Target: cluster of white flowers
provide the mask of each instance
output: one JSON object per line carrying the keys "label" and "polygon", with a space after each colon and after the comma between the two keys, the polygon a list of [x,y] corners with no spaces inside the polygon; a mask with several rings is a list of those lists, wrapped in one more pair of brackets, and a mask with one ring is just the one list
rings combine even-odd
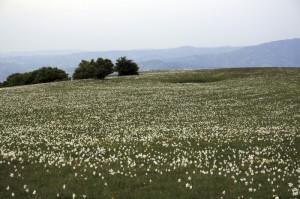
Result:
{"label": "cluster of white flowers", "polygon": [[[156,73],[146,73],[133,80],[124,76],[124,84],[112,79],[111,83],[95,81],[75,81],[1,89],[0,94],[1,109],[0,114],[0,169],[9,167],[6,176],[0,176],[4,181],[23,180],[26,184],[22,188],[25,192],[37,195],[41,194],[37,187],[27,185],[24,169],[32,165],[44,167],[45,173],[51,174],[51,167],[57,170],[70,169],[72,178],[87,181],[91,178],[99,179],[104,187],[111,186],[109,179],[116,176],[139,179],[140,175],[147,176],[146,184],[156,182],[157,176],[173,173],[176,184],[194,190],[201,183],[200,176],[217,176],[230,179],[232,183],[243,187],[249,195],[268,189],[271,197],[284,189],[292,196],[298,196],[300,183],[298,179],[300,172],[300,164],[295,144],[299,136],[299,121],[292,118],[300,107],[295,96],[288,93],[279,95],[276,91],[281,88],[266,86],[263,79],[248,78],[243,81],[229,81],[220,83],[200,84],[175,84],[151,81]],[[78,193],[74,189],[71,198],[88,197],[89,193]],[[61,183],[58,189],[69,189],[68,184]],[[6,190],[15,196],[16,191],[7,186]],[[275,96],[269,96],[269,92],[274,92]],[[230,190],[226,190],[226,195],[230,194]],[[180,176],[177,171],[184,171]],[[225,189],[220,195],[225,194]]]}

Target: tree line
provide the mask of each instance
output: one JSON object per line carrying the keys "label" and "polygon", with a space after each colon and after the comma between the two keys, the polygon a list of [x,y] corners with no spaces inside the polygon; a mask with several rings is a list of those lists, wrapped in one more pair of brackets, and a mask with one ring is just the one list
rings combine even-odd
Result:
{"label": "tree line", "polygon": [[[105,79],[105,77],[114,72],[117,72],[119,76],[128,75],[138,75],[139,66],[132,60],[128,59],[125,57],[121,57],[116,60],[115,66],[110,59],[97,58],[96,61],[93,59],[89,61],[83,60],[79,63],[78,67],[75,70],[72,77],[74,79]],[[14,73],[8,76],[4,82],[0,83],[0,87],[7,87],[25,85],[51,82],[58,81],[65,81],[71,79],[66,72],[62,70],[55,67],[43,67],[38,69],[31,72],[21,73]]]}

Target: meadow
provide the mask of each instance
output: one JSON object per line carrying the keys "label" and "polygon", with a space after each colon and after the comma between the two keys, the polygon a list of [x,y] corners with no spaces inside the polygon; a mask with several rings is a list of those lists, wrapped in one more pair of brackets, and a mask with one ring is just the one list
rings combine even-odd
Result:
{"label": "meadow", "polygon": [[79,80],[5,88],[0,88],[0,198],[156,198],[300,198],[300,68],[240,68],[234,69],[164,71],[141,72],[139,76],[112,76],[104,80]]}

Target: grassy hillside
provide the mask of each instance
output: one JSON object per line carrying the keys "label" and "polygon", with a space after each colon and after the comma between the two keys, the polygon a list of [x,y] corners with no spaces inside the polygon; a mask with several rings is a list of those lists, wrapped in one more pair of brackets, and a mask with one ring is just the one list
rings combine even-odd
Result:
{"label": "grassy hillside", "polygon": [[228,69],[189,71],[167,71],[142,73],[138,76],[124,77],[111,77],[103,81],[90,80],[62,82],[0,89],[0,198],[89,198],[249,198],[293,198],[299,197],[300,173],[300,68],[246,68],[244,69]]}

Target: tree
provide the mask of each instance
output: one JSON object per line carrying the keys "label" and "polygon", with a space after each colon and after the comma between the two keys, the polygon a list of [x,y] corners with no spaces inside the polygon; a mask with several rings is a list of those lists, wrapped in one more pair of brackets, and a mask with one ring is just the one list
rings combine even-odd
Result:
{"label": "tree", "polygon": [[24,85],[25,80],[24,79],[24,75],[21,73],[14,73],[10,75],[9,75],[6,80],[6,81],[3,82],[3,86],[8,87],[15,86]]}
{"label": "tree", "polygon": [[[40,83],[44,83],[58,81],[68,80],[68,75],[65,73],[66,72],[57,68],[47,67],[43,67],[37,70],[32,72],[32,76],[31,78],[33,79],[32,82],[33,84]],[[30,77],[30,76],[28,77],[29,79]]]}
{"label": "tree", "polygon": [[108,59],[98,58],[95,63],[96,68],[95,71],[95,78],[99,79],[103,79],[108,75],[112,73],[113,73],[113,69],[114,65],[111,60]]}
{"label": "tree", "polygon": [[31,72],[23,73],[16,73],[12,74],[7,77],[6,81],[4,81],[2,86],[5,87],[15,86],[24,85],[35,84],[40,83],[44,83],[56,81],[68,80],[68,74],[64,71],[57,68],[49,67],[42,67],[42,68],[35,70]]}
{"label": "tree", "polygon": [[139,68],[137,64],[131,60],[129,60],[125,57],[121,57],[116,60],[116,64],[115,71],[117,71],[120,76],[127,75],[138,75],[138,70]]}
{"label": "tree", "polygon": [[89,63],[89,61],[83,60],[81,62],[75,70],[73,75],[73,79],[87,79],[91,78],[100,79],[104,79],[105,77],[113,72],[113,68],[114,66],[111,60],[108,59],[98,58],[95,62],[93,58]]}
{"label": "tree", "polygon": [[83,59],[75,70],[73,75],[73,79],[86,79],[93,78],[94,76],[95,70],[96,69],[92,67],[94,66],[91,66],[89,61],[84,60]]}

